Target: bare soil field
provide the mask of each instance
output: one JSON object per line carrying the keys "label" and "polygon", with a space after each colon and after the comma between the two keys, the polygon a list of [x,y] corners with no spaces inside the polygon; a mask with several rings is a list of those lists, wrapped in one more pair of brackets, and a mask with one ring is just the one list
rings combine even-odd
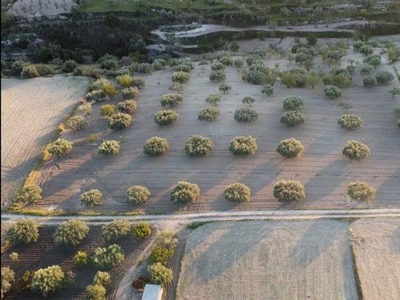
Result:
{"label": "bare soil field", "polygon": [[360,220],[355,222],[351,225],[350,230],[352,240],[354,256],[360,282],[362,298],[366,300],[373,300],[378,299],[393,300],[400,299],[400,224],[399,220]]}
{"label": "bare soil field", "polygon": [[[62,138],[78,142],[96,133],[100,139],[95,144],[83,143],[63,158],[46,162],[36,181],[43,188],[44,201],[36,205],[41,208],[59,208],[67,211],[86,210],[80,203],[80,194],[88,189],[99,188],[105,198],[104,204],[94,209],[100,212],[121,212],[137,209],[150,213],[168,213],[179,210],[184,211],[266,209],[294,208],[299,209],[337,208],[400,207],[400,188],[398,183],[400,176],[400,141],[396,117],[393,111],[394,102],[387,91],[392,86],[398,86],[398,82],[369,89],[362,87],[362,78],[359,74],[360,66],[356,67],[353,86],[344,90],[342,101],[328,100],[324,94],[322,83],[314,89],[289,89],[276,82],[274,98],[261,95],[261,87],[242,82],[238,70],[233,67],[226,67],[227,83],[232,86],[232,93],[223,95],[219,108],[221,112],[220,119],[214,123],[205,123],[197,120],[197,112],[208,105],[204,100],[210,93],[218,93],[218,83],[209,81],[210,65],[202,65],[191,71],[191,78],[184,91],[184,102],[174,110],[179,113],[179,121],[174,125],[160,128],[153,120],[155,113],[163,109],[158,99],[169,91],[172,71],[160,71],[145,77],[146,86],[141,92],[138,102],[138,110],[134,113],[132,127],[119,131],[113,131],[107,128],[107,120],[99,117],[100,104],[94,105],[90,127],[80,132],[66,132]],[[300,180],[306,187],[306,200],[302,203],[282,204],[272,197],[273,184],[282,179]],[[280,122],[283,98],[292,95],[302,96],[305,100],[303,111],[307,118],[305,124],[296,128],[287,128]],[[198,184],[201,190],[201,196],[195,203],[185,206],[173,205],[169,199],[169,189],[180,180],[185,180]],[[214,151],[208,158],[192,158],[187,156],[184,149],[186,139],[195,133],[210,137],[215,145]],[[257,139],[258,151],[253,157],[236,157],[228,151],[231,138],[239,135],[251,135]],[[377,188],[376,199],[371,203],[351,201],[347,194],[347,183],[357,180],[365,181]],[[234,182],[244,183],[252,189],[252,196],[249,202],[241,205],[229,203],[222,196],[225,186]],[[283,139],[292,137],[299,139],[306,148],[301,158],[290,160],[282,158],[275,150],[277,144]],[[370,157],[360,162],[347,160],[341,152],[347,141],[353,139],[360,140],[368,145],[372,153]],[[240,124],[234,121],[233,115],[236,109],[244,107],[241,101],[246,96],[254,97],[256,101],[252,106],[259,114],[258,120],[251,124]],[[143,146],[146,140],[154,136],[166,138],[170,144],[170,151],[166,156],[154,158],[143,155]],[[363,127],[355,131],[347,131],[338,127],[337,120],[343,112],[341,104],[350,105],[349,112],[358,114],[364,121]],[[126,203],[126,190],[132,185],[142,185],[148,187],[152,194],[147,204],[134,207]],[[121,151],[116,157],[105,157],[96,153],[102,139],[113,139],[121,141]],[[118,96],[111,103],[116,104],[122,99]],[[377,70],[386,68],[390,70],[389,66],[381,66]]]}
{"label": "bare soil field", "polygon": [[[53,265],[59,265],[63,268],[64,272],[72,271],[76,278],[73,283],[57,292],[50,294],[46,299],[85,299],[85,289],[87,285],[92,284],[93,278],[98,270],[94,265],[90,264],[83,267],[76,267],[73,263],[72,259],[74,254],[78,251],[85,251],[91,255],[96,247],[102,247],[106,245],[104,241],[101,237],[101,226],[91,226],[89,234],[83,242],[76,247],[71,247],[59,246],[53,242],[52,237],[55,231],[55,227],[47,226],[39,228],[39,237],[38,241],[27,245],[14,246],[1,255],[2,266],[10,266],[15,272],[15,277],[20,279],[26,270],[35,271],[40,268],[44,268]],[[122,247],[125,254],[125,259],[120,265],[113,268],[110,272],[112,281],[111,285],[107,290],[110,299],[116,299],[115,295],[120,282],[127,270],[127,266],[131,266],[135,262],[137,258],[152,239],[151,236],[142,240],[138,239],[128,238],[117,243]],[[22,290],[13,285],[13,287],[6,295],[4,299],[43,299],[43,297],[34,294],[29,290]],[[19,262],[12,262],[9,255],[13,252],[19,253]]]}
{"label": "bare soil field", "polygon": [[48,143],[57,127],[64,117],[70,113],[73,107],[84,93],[86,89],[88,81],[86,77],[65,77],[58,76],[50,78],[38,78],[26,80],[8,79],[1,79],[1,137],[2,141],[1,150],[1,198],[2,206],[8,203],[12,195],[35,165],[44,146]]}
{"label": "bare soil field", "polygon": [[177,299],[236,299],[294,299],[344,299],[349,300],[358,298],[348,234],[348,222],[318,220],[299,222],[230,222],[207,224],[195,230],[187,239],[177,293]]}

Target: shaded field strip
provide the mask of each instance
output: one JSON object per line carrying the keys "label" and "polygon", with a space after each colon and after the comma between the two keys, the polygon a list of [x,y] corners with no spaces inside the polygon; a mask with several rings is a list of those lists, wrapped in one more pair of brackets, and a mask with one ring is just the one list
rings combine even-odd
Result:
{"label": "shaded field strip", "polygon": [[176,298],[176,291],[179,278],[180,274],[181,264],[183,257],[185,247],[185,243],[186,239],[183,238],[179,239],[178,244],[175,250],[174,255],[172,258],[168,263],[167,267],[173,270],[173,281],[169,284],[167,285],[166,289],[166,293],[165,300],[175,300]]}

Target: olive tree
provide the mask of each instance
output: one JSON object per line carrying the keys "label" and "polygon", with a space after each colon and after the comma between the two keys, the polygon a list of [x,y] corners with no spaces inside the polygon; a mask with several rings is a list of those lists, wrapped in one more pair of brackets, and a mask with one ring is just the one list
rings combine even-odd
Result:
{"label": "olive tree", "polygon": [[178,119],[178,113],[174,112],[176,111],[168,110],[164,110],[157,112],[154,117],[154,121],[160,126],[166,126],[174,124]]}
{"label": "olive tree", "polygon": [[370,154],[370,150],[367,145],[361,142],[353,140],[349,141],[348,141],[342,151],[342,154],[348,158],[352,160],[359,160],[357,161],[367,158]]}
{"label": "olive tree", "polygon": [[370,75],[371,71],[372,73],[373,67],[369,65],[363,65],[360,70],[360,74],[363,75]]}
{"label": "olive tree", "polygon": [[80,242],[84,240],[89,232],[89,227],[84,220],[72,219],[67,221],[66,221],[57,227],[56,231],[53,236],[54,242],[59,243],[63,245],[68,245],[77,246]]}
{"label": "olive tree", "polygon": [[348,193],[349,197],[353,200],[361,200],[366,201],[371,200],[375,197],[376,189],[368,184],[369,183],[363,182],[358,181],[356,182],[351,182],[348,186]]}
{"label": "olive tree", "polygon": [[203,121],[213,122],[217,121],[218,117],[220,116],[220,112],[216,107],[212,107],[210,106],[199,111],[198,116],[198,120]]}
{"label": "olive tree", "polygon": [[177,107],[183,100],[183,96],[179,94],[166,94],[161,97],[160,102],[163,107]]}
{"label": "olive tree", "polygon": [[87,264],[89,261],[89,256],[86,251],[77,251],[77,252],[73,257],[73,263],[78,266],[82,266]]}
{"label": "olive tree", "polygon": [[167,268],[160,263],[156,263],[148,266],[148,271],[150,279],[150,282],[154,284],[165,286],[171,282],[172,282],[173,278],[173,273],[172,269]]}
{"label": "olive tree", "polygon": [[283,106],[285,110],[296,110],[303,106],[304,105],[304,101],[302,97],[296,96],[289,96],[291,97],[286,97],[283,102]]}
{"label": "olive tree", "polygon": [[180,181],[171,189],[170,194],[170,199],[173,203],[178,204],[184,204],[196,201],[200,196],[200,189],[198,185],[185,181]]}
{"label": "olive tree", "polygon": [[386,84],[390,82],[395,78],[393,74],[390,72],[386,71],[382,71],[375,74],[375,77],[377,81],[377,83],[382,84]]}
{"label": "olive tree", "polygon": [[209,156],[212,152],[214,148],[214,144],[210,138],[198,135],[193,135],[186,140],[185,146],[185,150],[188,155],[192,157],[196,157]]}
{"label": "olive tree", "polygon": [[224,70],[225,69],[225,65],[219,62],[220,63],[215,63],[211,65],[211,70],[214,71]]}
{"label": "olive tree", "polygon": [[70,142],[64,139],[57,139],[57,140],[51,143],[47,146],[47,151],[51,154],[57,157],[61,157],[61,156],[65,155],[71,151],[72,151],[73,146],[72,145]]}
{"label": "olive tree", "polygon": [[100,115],[104,117],[109,117],[115,113],[116,109],[115,105],[109,104],[104,104],[106,105],[102,105],[100,111]]}
{"label": "olive tree", "polygon": [[377,85],[377,81],[375,77],[376,76],[369,75],[371,76],[367,76],[363,78],[363,83],[364,87],[373,87]]}
{"label": "olive tree", "polygon": [[304,148],[302,144],[299,140],[293,138],[289,138],[289,139],[282,140],[278,145],[276,149],[276,151],[284,157],[287,158],[294,158],[299,157],[304,150]]}
{"label": "olive tree", "polygon": [[255,101],[256,100],[252,97],[247,96],[242,99],[242,103],[245,104],[249,105],[251,108],[251,106]]}
{"label": "olive tree", "polygon": [[132,118],[129,114],[123,113],[117,113],[108,118],[108,124],[109,128],[116,130],[120,130],[126,128],[130,126],[132,122]]}
{"label": "olive tree", "polygon": [[102,236],[104,240],[108,242],[115,241],[124,237],[126,237],[131,233],[132,227],[131,223],[127,220],[115,220],[102,227]]}
{"label": "olive tree", "polygon": [[41,294],[43,297],[47,297],[48,294],[57,290],[61,288],[64,280],[65,274],[61,267],[57,265],[53,265],[46,268],[40,269],[34,272],[31,283],[31,288],[32,292]]}
{"label": "olive tree", "polygon": [[88,300],[102,300],[106,299],[106,289],[103,285],[97,284],[90,284],[92,285],[88,285],[85,290],[85,299]]}
{"label": "olive tree", "polygon": [[342,97],[342,91],[339,87],[332,85],[326,85],[324,91],[325,95],[330,99],[336,99]]}
{"label": "olive tree", "polygon": [[138,223],[132,227],[133,236],[136,238],[143,238],[147,236],[151,235],[151,228],[148,222],[140,222]]}
{"label": "olive tree", "polygon": [[122,98],[126,100],[128,99],[132,99],[135,100],[139,97],[140,93],[138,88],[134,87],[130,87],[128,88],[122,89],[121,94],[122,94]]}
{"label": "olive tree", "polygon": [[273,190],[273,194],[275,198],[281,202],[299,201],[305,199],[305,191],[304,187],[299,181],[287,180],[282,180],[280,181],[274,185]]}
{"label": "olive tree", "polygon": [[251,189],[247,186],[243,184],[239,183],[235,183],[227,186],[226,187],[224,191],[224,198],[230,201],[241,203],[249,201],[251,196]]}
{"label": "olive tree", "polygon": [[12,285],[15,281],[15,272],[9,267],[1,267],[1,299],[3,299],[6,293],[11,289]]}
{"label": "olive tree", "polygon": [[243,108],[235,111],[234,116],[234,118],[237,122],[242,123],[248,123],[256,121],[258,118],[258,113],[254,110],[247,108]]}
{"label": "olive tree", "polygon": [[304,123],[305,121],[305,117],[303,113],[296,111],[287,111],[283,113],[281,117],[280,122],[284,124],[288,127],[293,127],[298,126]]}
{"label": "olive tree", "polygon": [[35,203],[38,201],[42,200],[42,190],[39,186],[32,184],[27,184],[23,186],[23,187],[19,192],[16,200],[25,203]]}
{"label": "olive tree", "polygon": [[190,74],[186,72],[181,71],[177,71],[172,74],[172,82],[177,82],[182,84],[186,84],[189,80],[190,78]]}
{"label": "olive tree", "polygon": [[274,89],[273,85],[269,84],[265,85],[264,85],[261,91],[261,93],[267,96],[272,96],[274,93]]}
{"label": "olive tree", "polygon": [[258,148],[257,147],[256,139],[250,136],[237,136],[230,141],[230,145],[229,150],[231,152],[235,155],[240,156],[250,155],[254,155]]}
{"label": "olive tree", "polygon": [[82,130],[88,126],[88,124],[83,116],[72,116],[65,124],[66,128],[71,129],[69,130],[77,131]]}
{"label": "olive tree", "polygon": [[218,88],[219,90],[220,91],[225,94],[230,92],[231,90],[231,86],[225,83],[221,83],[223,84],[220,84]]}
{"label": "olive tree", "polygon": [[343,114],[338,120],[338,125],[342,128],[349,130],[354,130],[360,128],[363,122],[363,120],[358,116],[354,114]]}
{"label": "olive tree", "polygon": [[163,138],[157,137],[153,137],[146,141],[145,145],[144,146],[144,153],[148,155],[149,156],[159,156],[164,154],[168,152],[169,148],[169,144],[167,140]]}
{"label": "olive tree", "polygon": [[111,277],[109,273],[108,272],[98,271],[97,271],[94,277],[93,282],[94,284],[98,284],[104,286],[109,286],[111,283]]}
{"label": "olive tree", "polygon": [[94,250],[94,253],[92,257],[92,260],[96,266],[97,267],[104,270],[113,268],[115,266],[121,263],[125,258],[124,252],[120,246],[116,244],[112,244],[107,247],[99,247]]}
{"label": "olive tree", "polygon": [[205,100],[205,102],[209,103],[210,105],[217,106],[218,104],[221,100],[221,95],[219,94],[210,94],[210,96],[209,94]]}
{"label": "olive tree", "polygon": [[127,189],[127,202],[132,204],[135,205],[146,203],[151,195],[151,193],[149,189],[143,186],[133,185]]}
{"label": "olive tree", "polygon": [[389,92],[392,96],[392,98],[396,98],[395,97],[400,95],[400,88],[394,87],[393,88],[389,90]]}
{"label": "olive tree", "polygon": [[87,191],[83,193],[82,193],[80,197],[81,203],[89,207],[93,207],[101,204],[101,202],[103,198],[103,196],[100,190],[96,189],[91,189]]}
{"label": "olive tree", "polygon": [[98,149],[98,153],[100,154],[107,155],[117,155],[120,151],[120,144],[118,141],[112,140],[107,140],[102,142]]}
{"label": "olive tree", "polygon": [[27,244],[32,242],[36,242],[39,236],[38,225],[36,221],[27,219],[21,219],[16,222],[17,223],[12,224],[8,231],[7,232],[7,236],[11,243],[16,244]]}
{"label": "olive tree", "polygon": [[121,113],[132,114],[136,111],[137,107],[137,104],[135,100],[131,99],[127,99],[127,100],[122,101],[118,103],[118,109]]}
{"label": "olive tree", "polygon": [[220,82],[225,80],[226,78],[225,72],[222,70],[218,70],[220,71],[212,71],[209,77],[210,81]]}

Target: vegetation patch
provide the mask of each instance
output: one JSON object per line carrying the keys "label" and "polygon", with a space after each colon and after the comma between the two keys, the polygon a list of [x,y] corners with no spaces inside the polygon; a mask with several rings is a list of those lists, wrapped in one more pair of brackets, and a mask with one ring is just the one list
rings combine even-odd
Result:
{"label": "vegetation patch", "polygon": [[154,120],[158,125],[162,126],[166,126],[174,124],[178,119],[178,113],[174,112],[176,111],[168,110],[164,110],[157,112],[155,116],[154,115]]}
{"label": "vegetation patch", "polygon": [[288,139],[286,139],[281,141],[278,145],[276,149],[276,151],[284,157],[287,158],[294,158],[299,157],[304,150],[304,148],[302,144],[299,140],[292,138]]}
{"label": "vegetation patch", "polygon": [[171,189],[170,194],[170,199],[173,203],[180,204],[185,204],[193,202],[197,200],[200,196],[200,189],[198,185],[185,181],[180,181]]}
{"label": "vegetation patch", "polygon": [[250,136],[237,136],[231,140],[229,150],[235,155],[239,156],[254,155],[258,148],[257,147],[256,139]]}
{"label": "vegetation patch", "polygon": [[273,190],[273,196],[281,202],[299,201],[305,199],[305,191],[304,187],[299,181],[287,180],[282,180],[280,181],[274,185]]}
{"label": "vegetation patch", "polygon": [[193,135],[187,139],[185,146],[185,150],[188,155],[192,157],[196,157],[209,156],[212,152],[214,148],[214,144],[210,138],[198,135]]}
{"label": "vegetation patch", "polygon": [[224,193],[224,198],[228,200],[228,201],[239,202],[237,203],[248,202],[250,199],[251,195],[251,191],[249,187],[243,184],[239,183],[236,183],[229,185],[225,188]]}
{"label": "vegetation patch", "polygon": [[153,137],[146,141],[145,145],[144,146],[144,153],[148,155],[149,156],[159,156],[164,154],[168,152],[169,148],[169,144],[167,140],[163,138],[157,137]]}
{"label": "vegetation patch", "polygon": [[358,161],[362,160],[366,158],[371,154],[370,150],[367,145],[361,142],[353,140],[349,141],[348,141],[342,151],[342,154],[348,158],[352,160],[356,160]]}
{"label": "vegetation patch", "polygon": [[356,181],[358,182],[353,182],[348,185],[348,193],[349,197],[353,200],[357,200],[368,201],[374,199],[376,191],[376,189],[368,184],[368,183],[364,182]]}

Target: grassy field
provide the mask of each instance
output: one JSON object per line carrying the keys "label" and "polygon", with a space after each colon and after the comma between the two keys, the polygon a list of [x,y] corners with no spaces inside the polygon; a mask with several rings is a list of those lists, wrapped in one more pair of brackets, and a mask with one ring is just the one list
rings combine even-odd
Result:
{"label": "grassy field", "polygon": [[293,299],[294,294],[299,299],[322,299],[331,300],[344,299],[349,300],[358,298],[349,241],[347,234],[348,223],[344,222],[319,220],[320,221],[288,222],[259,222],[217,223],[204,225],[194,231],[187,239],[177,292],[177,299],[181,300],[192,299],[235,299]]}

